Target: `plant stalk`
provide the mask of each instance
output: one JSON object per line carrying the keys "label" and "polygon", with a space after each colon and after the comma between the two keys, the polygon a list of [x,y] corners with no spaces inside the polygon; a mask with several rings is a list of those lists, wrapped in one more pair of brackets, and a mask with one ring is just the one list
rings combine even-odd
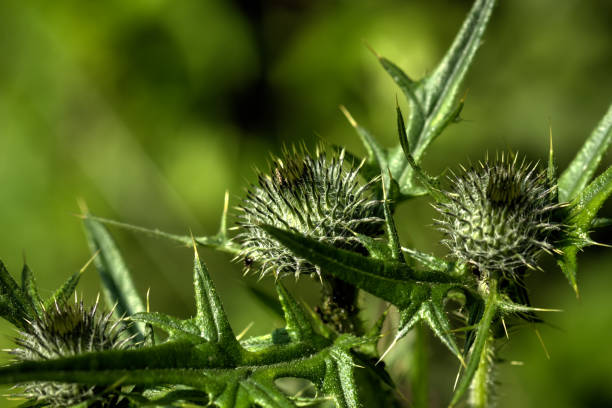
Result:
{"label": "plant stalk", "polygon": [[413,366],[411,371],[412,405],[415,408],[429,408],[429,379],[427,334],[425,328],[422,324],[418,324],[414,329],[415,336],[415,340],[412,352],[413,356],[412,360]]}
{"label": "plant stalk", "polygon": [[472,408],[485,408],[491,406],[491,402],[492,398],[491,394],[493,382],[494,354],[494,340],[493,336],[489,335],[486,340],[485,345],[480,356],[480,361],[470,388],[469,403]]}

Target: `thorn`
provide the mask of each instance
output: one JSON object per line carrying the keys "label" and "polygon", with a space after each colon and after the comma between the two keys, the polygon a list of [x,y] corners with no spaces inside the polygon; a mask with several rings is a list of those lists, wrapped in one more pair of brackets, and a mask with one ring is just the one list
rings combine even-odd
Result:
{"label": "thorn", "polygon": [[150,313],[150,293],[151,289],[150,286],[147,290],[146,295],[146,312],[149,313]]}
{"label": "thorn", "polygon": [[221,236],[225,237],[227,232],[227,217],[229,205],[229,190],[225,190],[224,201],[223,212],[222,214],[219,233]]}
{"label": "thorn", "polygon": [[362,42],[363,40],[364,45],[368,48],[370,52],[372,52],[374,56],[378,59],[380,59],[382,58],[374,49],[367,41],[368,40],[363,39]]}
{"label": "thorn", "polygon": [[578,288],[577,283],[573,283],[572,286],[574,291],[576,295],[576,298],[579,299],[580,299],[579,289]]}
{"label": "thorn", "polygon": [[594,241],[590,239],[588,239],[587,242],[588,245],[601,246],[601,247],[612,248],[612,245],[601,243]]}
{"label": "thorn", "polygon": [[339,105],[339,108],[346,118],[351,126],[355,128],[359,127],[357,123],[350,113],[346,108],[344,105]]}
{"label": "thorn", "polygon": [[100,250],[97,250],[90,258],[80,270],[79,273],[82,274],[94,260],[100,252]]}
{"label": "thorn", "polygon": [[524,364],[524,362],[523,361],[519,361],[513,360],[514,361],[510,361],[510,365],[517,366],[523,366]]}
{"label": "thorn", "polygon": [[553,151],[553,139],[552,128],[552,124],[550,121],[550,117],[549,119],[549,156],[552,157],[554,152]]}
{"label": "thorn", "polygon": [[236,340],[240,341],[246,334],[254,324],[254,322],[252,321],[236,336]]}
{"label": "thorn", "polygon": [[396,335],[391,344],[389,346],[381,356],[378,360],[375,365],[378,365],[391,350],[396,344],[398,340]]}
{"label": "thorn", "polygon": [[547,359],[550,360],[550,356],[548,351],[539,332],[540,331],[536,328],[534,328],[535,333],[545,353]]}
{"label": "thorn", "polygon": [[457,385],[459,380],[462,369],[462,367],[464,366],[460,365],[458,371],[458,372],[455,379],[453,387],[453,391],[455,391]]}
{"label": "thorn", "polygon": [[509,340],[509,337],[505,321],[506,320],[502,317],[501,321],[503,326],[506,338]]}
{"label": "thorn", "polygon": [[197,243],[193,234],[192,230],[190,228],[190,235],[192,242],[193,247],[195,256],[198,260],[199,258],[199,254],[197,248]]}

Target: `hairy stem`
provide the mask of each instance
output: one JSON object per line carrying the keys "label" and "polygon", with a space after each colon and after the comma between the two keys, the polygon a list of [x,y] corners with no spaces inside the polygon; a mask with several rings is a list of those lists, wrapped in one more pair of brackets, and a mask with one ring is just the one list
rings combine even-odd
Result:
{"label": "hairy stem", "polygon": [[491,393],[493,382],[492,378],[494,365],[494,338],[490,335],[486,340],[485,345],[481,353],[479,365],[470,388],[469,403],[472,408],[486,408],[490,406],[492,398]]}
{"label": "hairy stem", "polygon": [[413,395],[412,400],[414,408],[425,408],[429,407],[428,400],[429,400],[428,355],[426,332],[425,328],[421,323],[415,327],[415,341],[413,349],[413,366],[411,379],[412,391]]}

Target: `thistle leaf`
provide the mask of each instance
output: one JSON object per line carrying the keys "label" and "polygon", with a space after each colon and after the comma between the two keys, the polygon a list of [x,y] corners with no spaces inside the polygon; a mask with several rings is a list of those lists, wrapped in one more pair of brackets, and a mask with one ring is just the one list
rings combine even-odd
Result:
{"label": "thistle leaf", "polygon": [[328,394],[332,395],[338,408],[354,408],[361,407],[357,392],[357,385],[355,381],[355,371],[356,364],[352,355],[348,351],[340,349],[332,349],[329,356],[325,361],[325,374],[323,384],[323,390]]}
{"label": "thistle leaf", "polygon": [[313,336],[313,329],[309,320],[302,307],[284,287],[278,280],[276,283],[276,288],[281,305],[284,312],[286,327],[292,337],[297,341],[307,340]]}
{"label": "thistle leaf", "polygon": [[571,224],[579,228],[583,232],[587,232],[602,205],[612,192],[612,166],[594,180],[582,191],[578,195],[572,205],[568,219]]}
{"label": "thistle leaf", "polygon": [[447,272],[453,269],[453,264],[445,261],[433,255],[421,252],[417,250],[409,248],[402,248],[402,251],[412,259],[422,265],[428,269],[440,272]]}
{"label": "thistle leaf", "polygon": [[[115,316],[130,316],[137,313],[146,311],[145,306],[132,280],[131,274],[121,255],[121,254],[114,241],[102,223],[90,218],[84,218],[83,222],[86,235],[91,252],[94,253],[99,252],[98,256],[93,260],[101,279],[107,304],[112,308],[116,303]],[[145,333],[144,325],[138,323],[133,330],[142,338]]]}
{"label": "thistle leaf", "polygon": [[48,299],[44,301],[44,305],[45,309],[53,306],[56,302],[60,303],[65,301],[73,295],[75,291],[81,276],[83,270],[76,272],[69,277]]}
{"label": "thistle leaf", "polygon": [[24,327],[24,319],[27,319],[33,312],[32,306],[26,295],[9,273],[4,265],[0,260],[0,288],[2,316],[4,318],[20,328]]}
{"label": "thistle leaf", "polygon": [[194,281],[196,304],[196,316],[195,320],[197,325],[200,329],[200,335],[211,342],[221,344],[229,350],[233,352],[238,353],[240,346],[231,327],[221,301],[218,295],[205,265],[200,259],[194,242]]}
{"label": "thistle leaf", "polygon": [[387,163],[386,154],[383,148],[369,131],[364,128],[357,123],[347,109],[341,105],[340,109],[347,119],[351,126],[355,129],[365,148],[368,154],[367,161],[368,165],[375,165],[377,169],[375,174],[379,174],[387,169]]}
{"label": "thistle leaf", "polygon": [[333,275],[362,289],[394,304],[399,307],[407,306],[410,302],[410,294],[417,282],[449,283],[455,280],[446,274],[433,271],[422,271],[414,270],[402,263],[371,258],[325,244],[297,233],[286,231],[270,226],[263,226],[265,230],[281,243],[293,251],[299,256],[320,267],[323,272]]}
{"label": "thistle leaf", "polygon": [[436,337],[463,363],[463,356],[452,334],[449,321],[444,308],[444,301],[446,294],[453,285],[439,285],[432,287],[422,285],[415,289],[411,295],[411,303],[407,306],[400,309],[400,321],[397,333],[391,345],[385,354],[419,322],[425,323],[433,332]]}
{"label": "thistle leaf", "polygon": [[568,167],[561,175],[558,182],[560,202],[566,202],[570,201],[580,194],[594,174],[600,162],[603,155],[608,148],[612,140],[612,104],[607,112],[598,124],[572,162]]}
{"label": "thistle leaf", "polygon": [[[458,119],[463,106],[463,100],[455,104],[458,91],[476,52],[480,44],[496,0],[478,0],[474,4],[448,51],[433,73],[417,82],[412,81],[400,68],[383,57],[377,56],[381,65],[403,92],[410,106],[410,115],[407,123],[404,150],[410,153],[414,159],[415,163],[419,163],[428,146],[447,126]],[[388,154],[387,161],[394,176],[399,182],[402,199],[424,193],[413,183],[414,167],[409,165],[405,158],[400,157],[397,147]]]}
{"label": "thistle leaf", "polygon": [[278,389],[271,380],[267,380],[256,378],[249,378],[240,382],[240,388],[238,392],[237,402],[235,406],[236,408],[240,407],[249,408],[253,406],[253,404],[268,408],[295,408],[295,405],[289,400],[287,396]]}
{"label": "thistle leaf", "polygon": [[[187,235],[181,235],[168,233],[157,229],[152,229],[134,225],[105,218],[94,216],[90,214],[85,214],[83,218],[95,221],[99,223],[150,236],[150,237],[161,238],[180,243],[185,246],[190,247],[193,241],[191,236]],[[226,205],[222,214],[219,231],[216,235],[208,236],[201,236],[195,237],[196,243],[201,246],[236,255],[239,251],[239,246],[232,241],[227,236],[227,228],[226,224],[227,210],[227,194],[226,197]]]}
{"label": "thistle leaf", "polygon": [[[405,155],[410,168],[412,171],[412,176],[425,190],[429,194],[437,201],[440,202],[447,200],[441,192],[437,185],[438,184],[435,178],[429,176],[419,167],[414,158],[411,151],[411,146],[408,141],[410,136],[406,132],[403,116],[399,104],[396,107],[398,134],[399,134],[400,144]],[[408,182],[412,185],[413,182],[411,178]]]}
{"label": "thistle leaf", "polygon": [[593,244],[588,235],[590,229],[597,213],[605,201],[612,193],[612,167],[609,168],[589,184],[584,190],[579,193],[573,201],[569,213],[565,222],[570,228],[568,244],[561,248],[562,255],[557,257],[557,261],[563,273],[578,296],[578,290],[576,278],[577,268],[576,256],[578,251],[582,248]]}
{"label": "thistle leaf", "polygon": [[[401,249],[401,244],[399,238],[391,209],[389,203],[389,199],[387,191],[383,185],[383,211],[385,219],[385,223],[388,241],[388,246],[392,255],[393,259],[401,263],[405,263],[405,259]],[[389,173],[389,178],[393,178],[392,177]]]}
{"label": "thistle leaf", "polygon": [[203,341],[199,331],[198,327],[193,320],[183,320],[158,312],[143,312],[135,314],[130,317],[131,320],[149,324],[165,331],[170,335],[170,339],[179,338],[189,339],[197,343]]}
{"label": "thistle leaf", "polygon": [[444,121],[447,116],[455,111],[453,105],[460,85],[466,74],[476,52],[479,47],[496,0],[478,0],[474,4],[449,50],[434,72],[423,80],[424,94],[424,105],[428,118],[418,143],[415,147],[415,157],[420,157],[420,153],[431,140],[431,136],[437,132],[436,126]]}
{"label": "thistle leaf", "polygon": [[42,311],[41,304],[43,303],[38,291],[38,289],[34,275],[28,265],[24,263],[22,271],[22,290],[26,295],[36,312],[36,313],[40,313]]}

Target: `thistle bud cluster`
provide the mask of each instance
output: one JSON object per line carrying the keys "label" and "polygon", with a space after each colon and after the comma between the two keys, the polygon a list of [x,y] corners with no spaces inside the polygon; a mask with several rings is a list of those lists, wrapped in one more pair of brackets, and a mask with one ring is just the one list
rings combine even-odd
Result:
{"label": "thistle bud cluster", "polygon": [[237,237],[241,244],[240,258],[244,260],[247,269],[257,263],[262,276],[272,275],[278,277],[287,275],[320,274],[318,267],[295,255],[269,235],[261,226],[268,225],[300,233],[304,235],[344,249],[355,250],[360,248],[358,234],[376,236],[382,232],[382,207],[380,201],[373,199],[370,193],[371,187],[378,181],[378,177],[362,185],[357,178],[363,163],[358,165],[346,163],[344,150],[330,157],[318,148],[313,156],[304,148],[285,151],[282,156],[273,159],[269,174],[259,173],[258,184],[251,186],[240,208],[241,212],[238,228],[241,232]]}
{"label": "thistle bud cluster", "polygon": [[[79,355],[83,353],[128,348],[132,343],[132,338],[125,334],[127,326],[120,320],[114,321],[112,317],[113,310],[105,314],[99,313],[99,300],[90,308],[85,307],[83,302],[76,299],[73,305],[68,302],[55,303],[52,307],[45,309],[22,330],[15,342],[18,347],[10,351],[18,361],[31,361],[48,360]],[[69,383],[51,382],[33,382],[24,384],[24,390],[18,396],[39,401],[44,404],[59,407],[71,406],[100,396],[100,406],[114,406],[109,402],[103,402],[113,398],[108,395],[102,396],[100,387]]]}
{"label": "thistle bud cluster", "polygon": [[500,155],[492,161],[488,159],[467,169],[462,167],[462,172],[450,176],[451,188],[444,192],[446,200],[435,205],[442,218],[435,221],[445,236],[443,242],[450,250],[453,257],[460,261],[471,265],[481,273],[487,275],[492,273],[510,276],[522,268],[537,269],[537,255],[543,251],[550,253],[558,251],[554,246],[553,234],[561,229],[560,223],[554,221],[554,212],[561,207],[556,201],[556,186],[549,180],[545,171],[538,169],[537,163],[527,163],[524,159],[519,165],[516,155]]}

